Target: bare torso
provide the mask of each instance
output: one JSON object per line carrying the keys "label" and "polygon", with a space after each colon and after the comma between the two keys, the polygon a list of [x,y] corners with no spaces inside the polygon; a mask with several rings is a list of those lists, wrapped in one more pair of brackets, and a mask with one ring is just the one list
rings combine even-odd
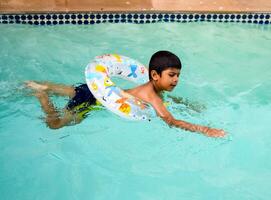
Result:
{"label": "bare torso", "polygon": [[126,92],[133,96],[142,100],[150,104],[152,104],[153,100],[158,97],[158,96],[155,91],[152,84],[150,84],[150,82],[147,83],[134,88],[126,90],[124,91]]}

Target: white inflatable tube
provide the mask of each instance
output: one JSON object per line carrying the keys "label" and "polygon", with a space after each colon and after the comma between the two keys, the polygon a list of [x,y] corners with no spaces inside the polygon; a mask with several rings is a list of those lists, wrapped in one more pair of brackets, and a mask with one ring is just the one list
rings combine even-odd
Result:
{"label": "white inflatable tube", "polygon": [[148,81],[148,71],[144,65],[130,58],[123,56],[115,54],[104,55],[95,57],[93,61],[88,64],[85,70],[86,84],[87,82],[88,87],[97,100],[108,109],[118,115],[125,118],[133,120],[149,120],[153,114],[153,110],[149,105],[142,101],[136,98],[124,91],[113,83],[110,78],[115,76],[120,77],[133,82],[139,85],[144,83]]}

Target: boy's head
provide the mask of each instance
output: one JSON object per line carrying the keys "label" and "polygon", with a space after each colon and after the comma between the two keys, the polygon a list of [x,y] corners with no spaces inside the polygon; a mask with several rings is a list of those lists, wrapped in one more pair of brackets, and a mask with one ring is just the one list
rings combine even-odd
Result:
{"label": "boy's head", "polygon": [[149,80],[151,80],[153,79],[152,74],[153,69],[159,76],[161,76],[163,71],[168,69],[169,68],[175,68],[181,70],[182,67],[180,59],[174,54],[168,51],[159,51],[152,55],[152,56],[150,60],[149,67]]}

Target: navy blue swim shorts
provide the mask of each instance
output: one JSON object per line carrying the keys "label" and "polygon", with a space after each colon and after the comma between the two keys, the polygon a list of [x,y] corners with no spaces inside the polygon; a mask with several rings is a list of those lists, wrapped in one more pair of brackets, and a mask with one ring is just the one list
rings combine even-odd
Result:
{"label": "navy blue swim shorts", "polygon": [[66,107],[69,110],[71,110],[77,106],[83,104],[87,106],[88,106],[96,104],[96,99],[91,92],[88,87],[87,84],[82,84],[76,87],[75,88],[75,95],[68,103]]}

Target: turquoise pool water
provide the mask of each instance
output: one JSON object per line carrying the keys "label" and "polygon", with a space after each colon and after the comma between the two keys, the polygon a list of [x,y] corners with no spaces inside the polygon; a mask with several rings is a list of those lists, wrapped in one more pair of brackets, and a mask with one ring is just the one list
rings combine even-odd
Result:
{"label": "turquoise pool water", "polygon": [[[145,199],[187,199],[191,200],[228,199],[232,200],[253,199],[269,199],[271,195],[270,187],[271,171],[271,133],[270,129],[271,109],[271,29],[267,26],[258,26],[247,24],[200,23],[158,23],[141,25],[125,24],[103,24],[92,26],[50,26],[42,27],[23,25],[0,25],[0,192],[2,200],[17,199],[23,200],[36,199],[42,200],[63,199],[67,200],[72,199]],[[170,50],[180,56],[183,66],[180,84],[171,94],[185,98],[194,103],[206,107],[199,113],[181,105],[176,105],[171,108],[177,118],[192,122],[224,129],[228,132],[227,138],[215,139],[169,127],[159,119],[155,119],[151,122],[133,122],[124,120],[105,110],[91,113],[81,124],[51,131],[42,120],[44,116],[38,102],[23,86],[24,80],[41,80],[67,84],[84,82],[84,68],[92,57],[106,53],[117,53],[131,57],[147,65],[151,54],[162,49]],[[64,106],[67,99],[60,97],[52,97],[58,107]],[[127,87],[126,83],[119,81],[120,86]]]}

